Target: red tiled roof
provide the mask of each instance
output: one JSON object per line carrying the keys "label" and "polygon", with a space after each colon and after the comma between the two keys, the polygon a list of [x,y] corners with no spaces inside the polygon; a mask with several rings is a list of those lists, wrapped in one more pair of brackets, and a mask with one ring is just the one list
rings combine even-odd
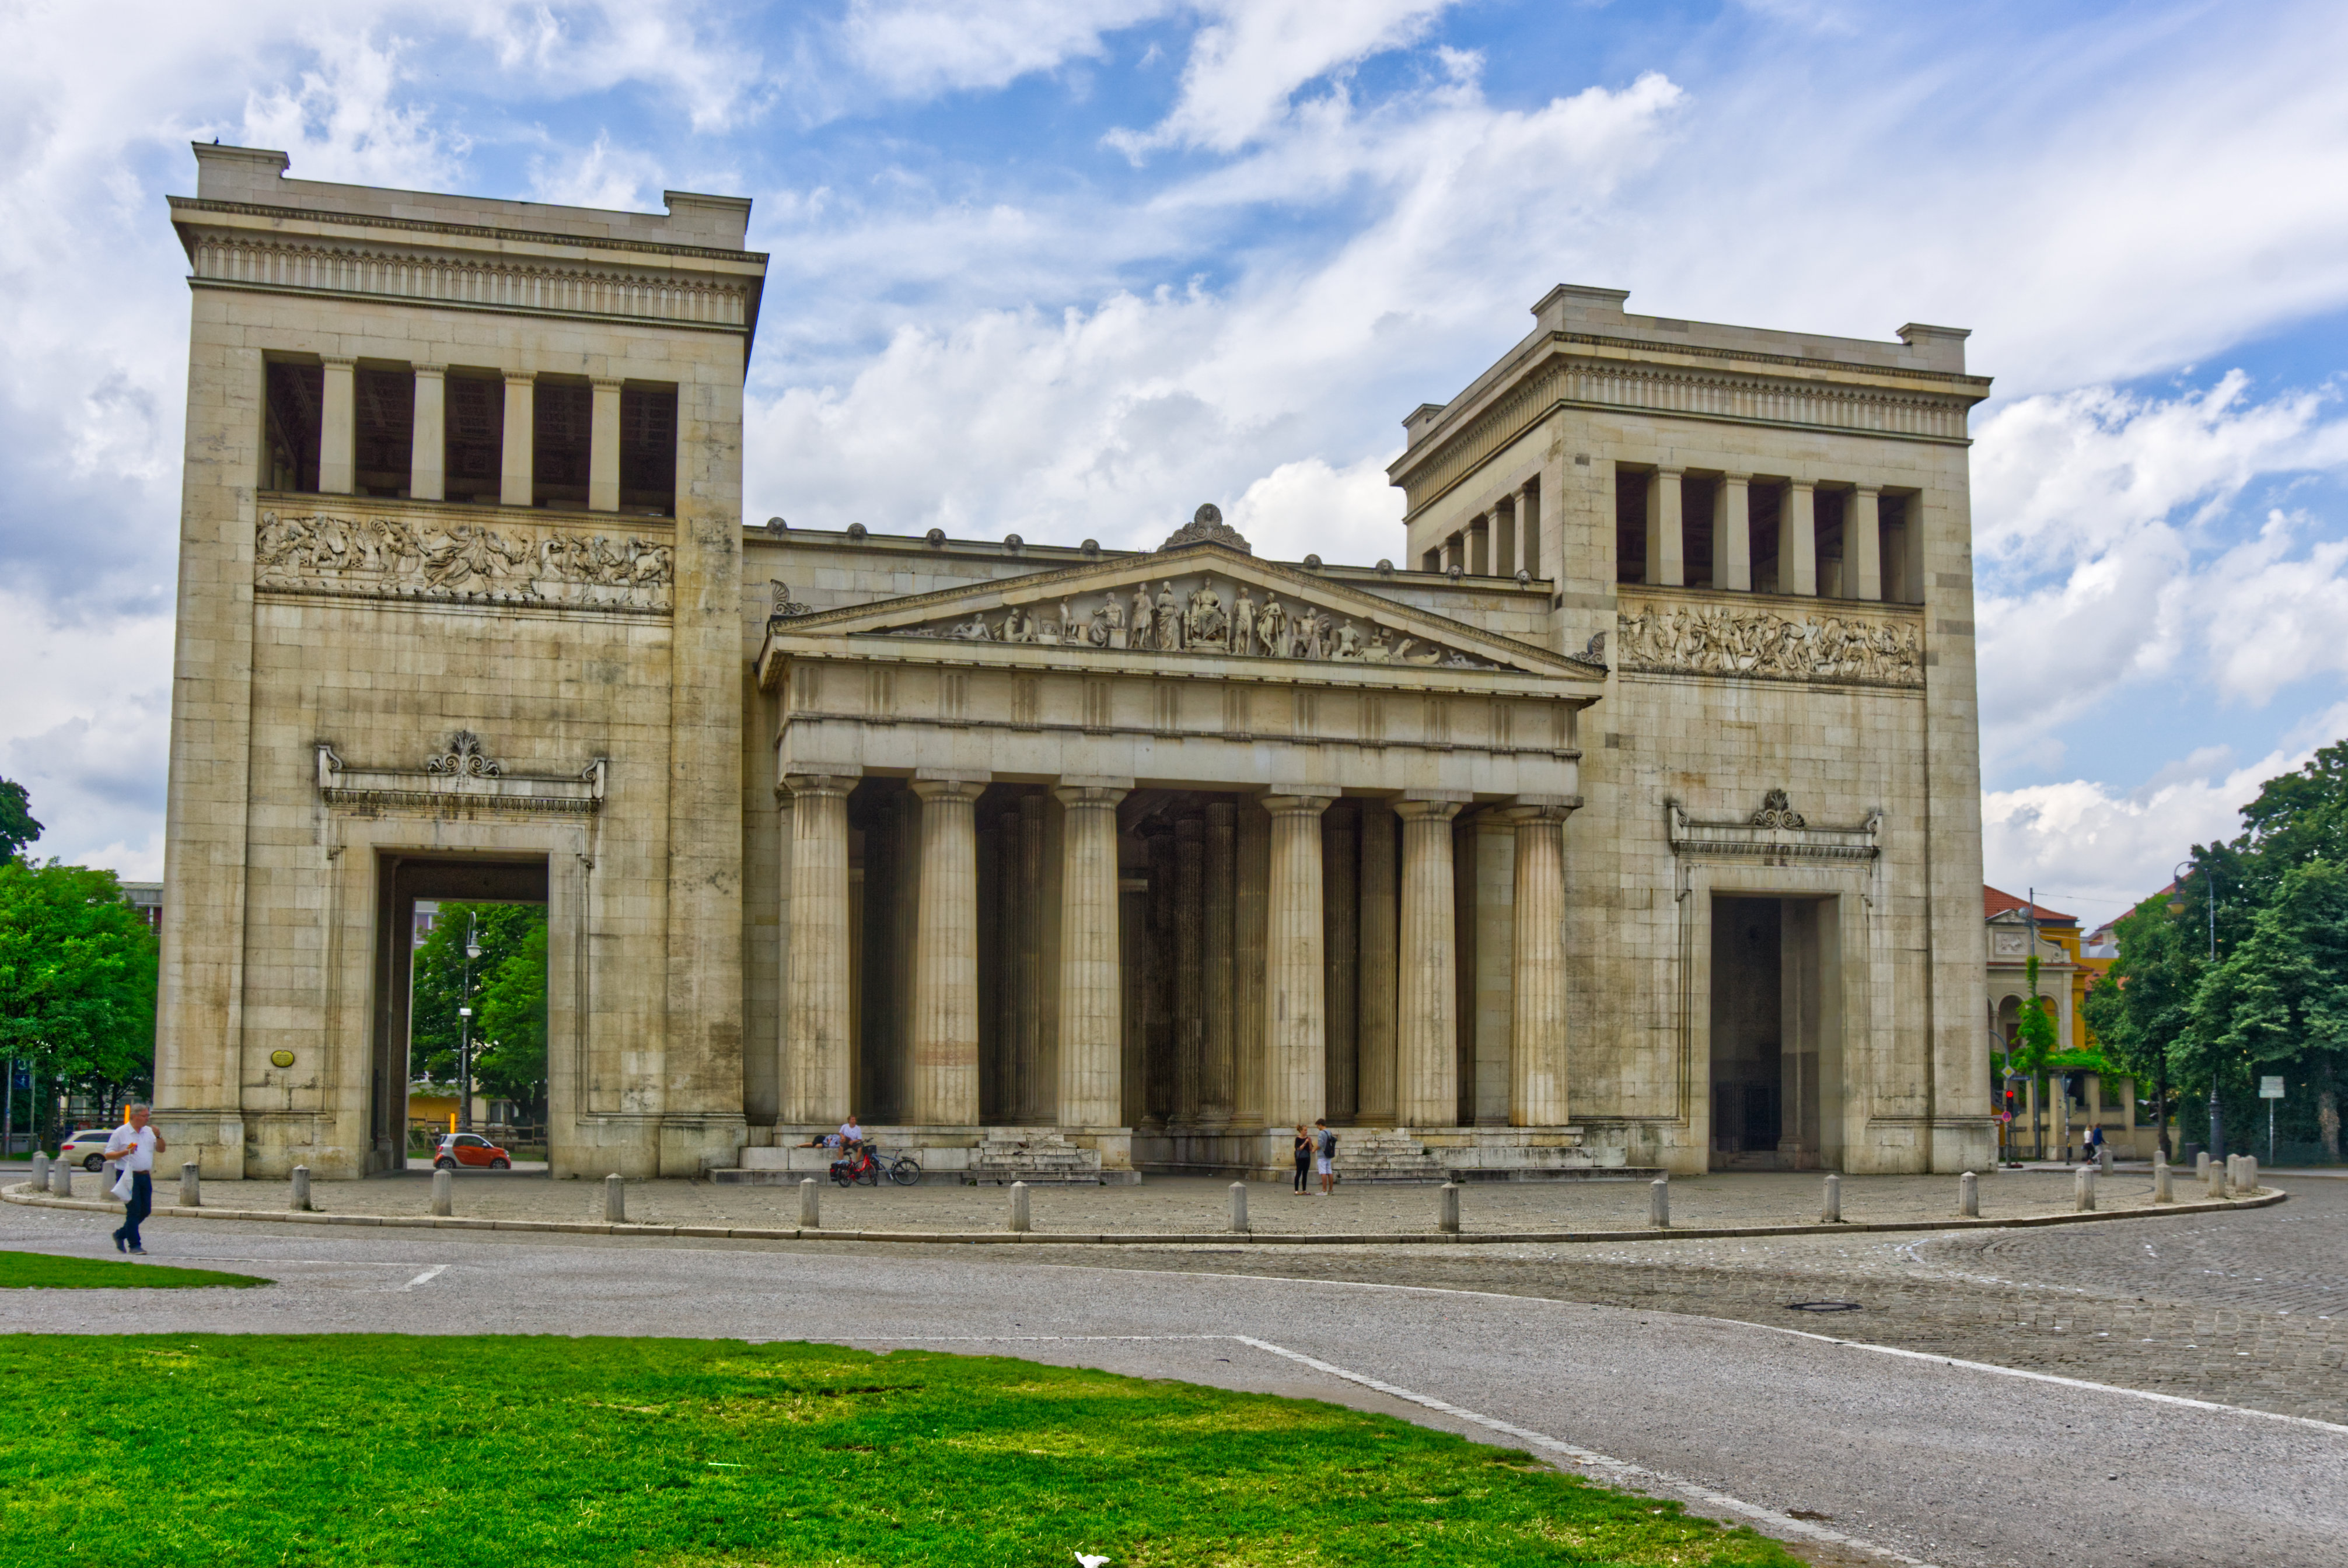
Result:
{"label": "red tiled roof", "polygon": [[[2027,909],[2030,901],[1984,884],[1984,917],[1991,917],[2009,911]],[[2054,911],[2041,903],[2036,908],[2036,918],[2043,924],[2076,924],[2076,917]]]}

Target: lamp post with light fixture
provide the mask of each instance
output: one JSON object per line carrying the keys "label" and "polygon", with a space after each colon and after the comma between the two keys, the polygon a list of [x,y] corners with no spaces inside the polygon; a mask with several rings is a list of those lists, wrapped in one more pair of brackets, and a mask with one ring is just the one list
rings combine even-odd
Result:
{"label": "lamp post with light fixture", "polygon": [[468,1132],[473,1130],[471,1067],[469,1030],[473,1009],[471,1003],[471,968],[483,955],[478,938],[478,916],[469,913],[469,927],[459,1006],[460,1035],[458,1081],[458,1128]]}
{"label": "lamp post with light fixture", "polygon": [[[2213,1060],[2208,1107],[2209,1124],[2209,1152],[2212,1162],[2221,1163],[2226,1157],[2221,1103],[2216,1066]],[[2214,893],[2214,874],[2204,869],[2207,907],[2208,957],[2213,968],[2216,961]],[[2200,868],[2192,858],[2178,864],[2172,875],[2174,892],[2170,904],[2171,914],[2181,914],[2184,908],[2183,880],[2188,872]]]}

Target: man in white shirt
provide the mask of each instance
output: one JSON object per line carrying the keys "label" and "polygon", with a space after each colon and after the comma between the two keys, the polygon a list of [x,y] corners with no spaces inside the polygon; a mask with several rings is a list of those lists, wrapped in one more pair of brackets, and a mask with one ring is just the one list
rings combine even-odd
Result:
{"label": "man in white shirt", "polygon": [[152,1173],[154,1156],[167,1148],[161,1133],[149,1125],[150,1107],[140,1102],[128,1107],[126,1124],[113,1131],[103,1153],[108,1162],[118,1162],[130,1173],[132,1191],[128,1202],[123,1225],[112,1234],[118,1251],[144,1255],[139,1226],[152,1210]]}

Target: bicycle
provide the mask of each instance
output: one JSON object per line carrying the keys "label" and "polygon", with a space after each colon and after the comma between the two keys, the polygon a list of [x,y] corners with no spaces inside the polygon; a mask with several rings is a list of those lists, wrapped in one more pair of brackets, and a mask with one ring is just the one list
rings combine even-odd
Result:
{"label": "bicycle", "polygon": [[919,1163],[909,1155],[901,1154],[883,1158],[868,1146],[857,1161],[839,1160],[832,1163],[829,1173],[836,1184],[846,1189],[860,1183],[878,1187],[884,1177],[893,1184],[907,1186],[918,1184],[922,1177]]}

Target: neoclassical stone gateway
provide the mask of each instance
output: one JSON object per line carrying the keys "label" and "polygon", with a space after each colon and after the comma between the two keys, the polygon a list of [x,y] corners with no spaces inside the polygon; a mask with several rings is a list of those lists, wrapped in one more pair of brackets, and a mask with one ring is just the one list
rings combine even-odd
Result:
{"label": "neoclassical stone gateway", "polygon": [[1207,506],[1150,552],[743,524],[740,397],[766,262],[743,248],[748,202],[672,192],[661,217],[294,181],[282,153],[201,146],[197,198],[172,201],[194,292],[158,1093],[169,1133],[215,1173],[366,1173],[396,1166],[406,1116],[409,910],[418,897],[542,900],[550,917],[551,1131],[557,1173],[786,1174],[819,1158],[798,1146],[855,1109],[884,1142],[977,1179],[1285,1170],[1292,1125],[1327,1116],[1357,1177],[1533,1176],[1621,1166],[1956,1170],[1990,1158],[1965,422],[1989,384],[1963,373],[1961,333],[1913,325],[1886,343],[1630,316],[1618,292],[1560,288],[1536,307],[1537,329],[1454,401],[1415,412],[1392,477],[1408,498],[1401,568],[1263,560]]}

